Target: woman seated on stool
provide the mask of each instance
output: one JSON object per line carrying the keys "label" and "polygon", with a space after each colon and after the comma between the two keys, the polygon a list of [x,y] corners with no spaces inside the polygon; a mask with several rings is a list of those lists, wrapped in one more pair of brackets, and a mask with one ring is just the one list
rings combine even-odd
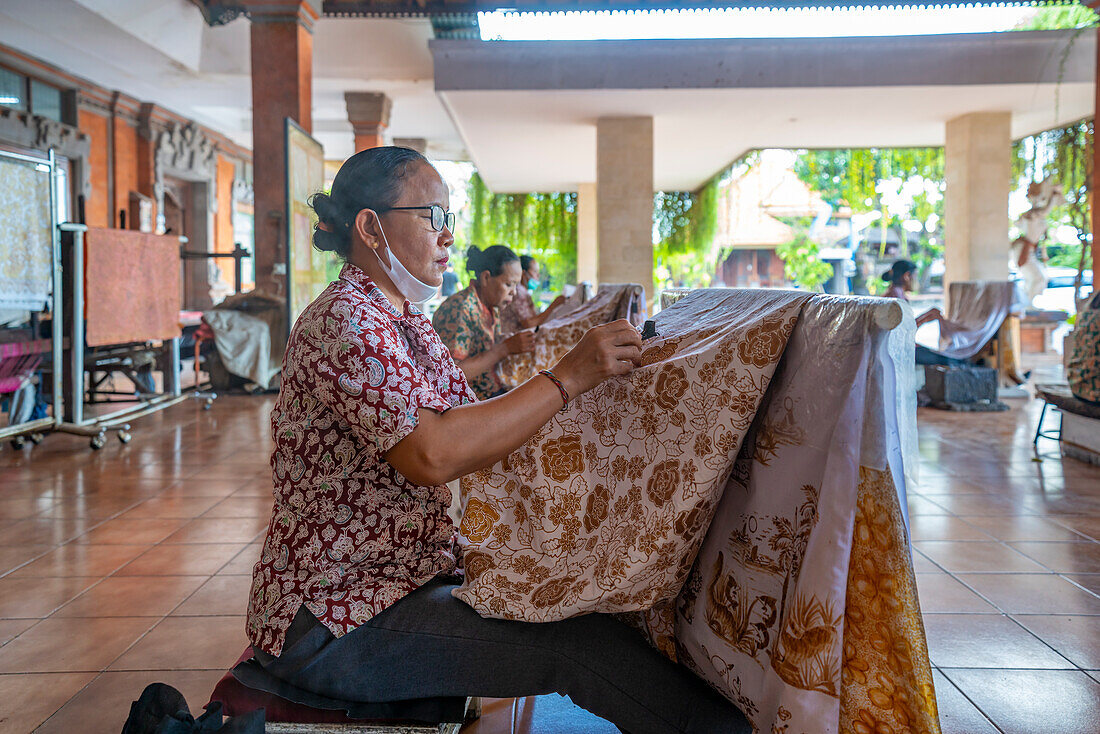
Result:
{"label": "woman seated on stool", "polygon": [[[590,329],[557,364],[503,396],[476,402],[467,380],[424,315],[409,303],[427,301],[441,284],[454,224],[446,185],[425,158],[408,148],[382,147],[359,152],[343,164],[328,195],[318,193],[311,202],[320,220],[313,244],[346,260],[339,278],[306,308],[293,327],[285,356],[282,390],[272,412],[274,509],[250,591],[247,628],[257,661],[272,677],[271,692],[293,700],[304,692],[325,697],[337,707],[355,711],[357,704],[444,697],[517,697],[558,692],[633,734],[680,732],[748,732],[752,729],[739,710],[687,670],[665,659],[639,634],[610,615],[596,614],[542,624],[483,618],[450,593],[457,583],[448,481],[490,466],[518,448],[570,400],[610,377],[629,373],[640,363],[641,337],[625,319]],[[478,277],[484,288],[507,267],[504,261],[480,262]]]}
{"label": "woman seated on stool", "polygon": [[433,318],[433,326],[467,379],[479,399],[488,399],[504,392],[498,369],[499,362],[509,355],[534,350],[533,331],[521,331],[503,339],[497,310],[511,302],[522,274],[519,259],[508,247],[497,245],[483,251],[474,245],[467,250],[467,270],[475,275],[469,286],[446,299],[438,308]]}
{"label": "woman seated on stool", "polygon": [[538,287],[540,280],[540,264],[530,255],[524,255],[519,258],[522,274],[521,283],[517,285],[515,297],[500,310],[502,330],[504,334],[516,333],[523,329],[531,329],[539,327],[549,319],[557,308],[565,302],[564,295],[558,295],[542,313],[536,312],[532,294]]}

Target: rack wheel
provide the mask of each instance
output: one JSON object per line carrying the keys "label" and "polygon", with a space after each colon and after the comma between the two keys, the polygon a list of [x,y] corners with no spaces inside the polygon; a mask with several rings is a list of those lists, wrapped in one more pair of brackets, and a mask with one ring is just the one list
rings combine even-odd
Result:
{"label": "rack wheel", "polygon": [[12,448],[16,450],[21,450],[25,446],[26,440],[24,436],[15,436],[11,441]]}
{"label": "rack wheel", "polygon": [[118,430],[117,436],[120,442],[124,444],[128,444],[132,440],[132,436],[130,432],[126,430]]}
{"label": "rack wheel", "polygon": [[213,402],[214,402],[212,398],[207,398],[204,402],[203,406],[203,410],[208,411],[212,408]]}
{"label": "rack wheel", "polygon": [[44,439],[44,434],[40,433],[33,433],[28,436],[30,440],[33,444],[37,445],[41,444]]}
{"label": "rack wheel", "polygon": [[104,447],[106,443],[106,439],[103,434],[99,434],[92,437],[90,441],[90,447],[94,450],[99,450]]}

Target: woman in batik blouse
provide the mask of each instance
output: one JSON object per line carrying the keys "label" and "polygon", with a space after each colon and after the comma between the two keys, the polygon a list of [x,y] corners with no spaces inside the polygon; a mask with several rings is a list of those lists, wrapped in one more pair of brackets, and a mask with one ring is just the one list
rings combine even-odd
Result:
{"label": "woman in batik blouse", "polygon": [[450,593],[458,582],[448,482],[498,462],[523,444],[569,400],[613,376],[627,374],[640,362],[640,335],[624,320],[593,328],[553,368],[500,397],[478,403],[467,380],[424,315],[412,304],[429,300],[441,284],[455,227],[446,184],[422,155],[406,148],[384,147],[362,151],[343,163],[330,192],[311,199],[319,219],[313,245],[346,261],[339,278],[305,309],[292,329],[285,357],[281,392],[272,413],[274,508],[250,591],[247,627],[255,658],[234,671],[247,684],[314,707],[344,710],[354,718],[434,719],[467,696],[515,697],[556,692],[633,733],[750,731],[740,712],[685,669],[665,659],[633,630],[611,616],[595,614],[559,622],[539,624],[483,618]]}
{"label": "woman in batik blouse", "polygon": [[509,303],[500,309],[500,320],[502,333],[509,334],[538,327],[545,323],[566,300],[563,295],[558,295],[542,313],[536,310],[532,294],[538,287],[541,278],[539,262],[529,255],[523,255],[519,258],[522,271],[521,283],[516,286],[515,295]]}
{"label": "woman in batik blouse", "polygon": [[533,330],[523,330],[502,339],[499,311],[512,301],[521,277],[520,259],[508,247],[497,245],[483,251],[474,245],[468,249],[466,259],[467,270],[473,275],[469,286],[446,299],[434,313],[433,326],[478,397],[483,400],[501,394],[504,390],[499,371],[499,364],[507,355],[532,351],[534,347]]}

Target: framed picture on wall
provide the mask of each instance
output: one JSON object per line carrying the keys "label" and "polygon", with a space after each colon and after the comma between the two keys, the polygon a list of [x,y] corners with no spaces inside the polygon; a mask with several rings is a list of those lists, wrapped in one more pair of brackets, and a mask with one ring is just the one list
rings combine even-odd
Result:
{"label": "framed picture on wall", "polygon": [[286,215],[288,322],[289,329],[305,307],[339,274],[340,262],[332,253],[319,252],[312,247],[312,234],[316,217],[308,202],[309,196],[322,190],[324,183],[324,158],[322,145],[291,119],[285,118],[286,143],[287,210]]}

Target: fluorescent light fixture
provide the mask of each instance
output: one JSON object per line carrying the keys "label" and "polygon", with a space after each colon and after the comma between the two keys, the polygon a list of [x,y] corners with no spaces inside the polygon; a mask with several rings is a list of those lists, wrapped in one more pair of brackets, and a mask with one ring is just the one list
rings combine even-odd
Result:
{"label": "fluorescent light fixture", "polygon": [[728,9],[625,11],[519,12],[504,9],[478,15],[482,40],[600,40],[701,38],[774,38],[883,36],[997,32],[1011,30],[1035,14],[1036,8],[998,6],[806,9]]}

